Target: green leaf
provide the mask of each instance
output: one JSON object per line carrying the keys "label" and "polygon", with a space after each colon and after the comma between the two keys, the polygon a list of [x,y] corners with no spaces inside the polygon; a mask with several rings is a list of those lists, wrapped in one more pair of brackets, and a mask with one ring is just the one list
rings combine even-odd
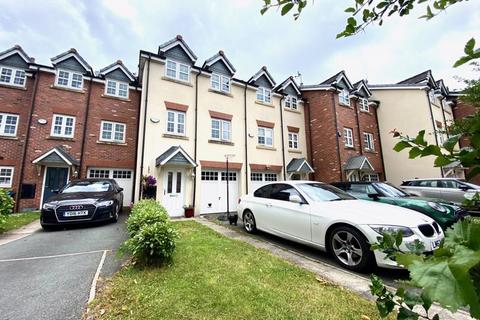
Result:
{"label": "green leaf", "polygon": [[420,130],[422,131],[419,131],[414,141],[414,143],[419,145],[426,146],[427,144],[427,143],[424,138],[425,134],[425,130]]}
{"label": "green leaf", "polygon": [[421,157],[429,156],[432,155],[441,156],[442,154],[441,149],[436,145],[428,145],[422,150],[422,154]]}
{"label": "green leaf", "polygon": [[431,299],[423,292],[422,291],[421,297],[422,301],[422,305],[427,314],[430,308],[433,303]]}
{"label": "green leaf", "polygon": [[421,297],[421,293],[420,291],[415,289],[410,289],[412,290],[406,290],[404,298],[404,303],[411,309],[413,309],[414,306],[423,304],[423,301]]}
{"label": "green leaf", "polygon": [[408,142],[406,141],[400,141],[394,146],[393,150],[397,152],[399,152],[406,148],[413,146]]}
{"label": "green leaf", "polygon": [[403,232],[401,231],[397,233],[396,232],[395,239],[395,245],[398,247],[402,244],[403,240]]}
{"label": "green leaf", "polygon": [[397,253],[396,255],[396,259],[397,263],[403,266],[408,268],[413,262],[418,261],[416,262],[421,262],[424,260],[423,257],[416,254],[410,253]]}
{"label": "green leaf", "polygon": [[286,14],[293,8],[294,4],[295,3],[291,2],[286,4],[282,7],[281,11],[281,15],[284,16]]}
{"label": "green leaf", "polygon": [[417,320],[419,317],[419,315],[412,311],[402,306],[402,308],[401,306],[397,315],[397,319],[400,320]]}
{"label": "green leaf", "polygon": [[356,19],[353,17],[349,17],[347,20],[348,25],[350,25],[354,27],[356,27],[357,23]]}
{"label": "green leaf", "polygon": [[443,148],[444,148],[451,153],[452,153],[454,148],[457,144],[461,136],[460,134],[449,137],[443,144]]}
{"label": "green leaf", "polygon": [[344,10],[346,11],[343,12],[349,13],[353,13],[357,10],[355,8],[351,7],[348,8]]}
{"label": "green leaf", "polygon": [[455,67],[455,68],[460,66],[468,62],[473,59],[472,57],[468,56],[464,56],[460,58],[454,63],[453,67]]}
{"label": "green leaf", "polygon": [[475,40],[476,39],[472,38],[466,43],[464,50],[465,53],[470,56],[474,54]]}
{"label": "green leaf", "polygon": [[268,7],[263,7],[260,11],[261,15],[264,15],[265,13],[268,9]]}
{"label": "green leaf", "polygon": [[386,1],[382,2],[380,2],[376,7],[377,9],[381,9],[387,6],[388,5],[390,4]]}
{"label": "green leaf", "polygon": [[436,160],[435,158],[434,166],[437,167],[441,167],[449,164],[453,162],[453,160],[443,155],[439,156],[437,156]]}
{"label": "green leaf", "polygon": [[412,159],[413,159],[421,155],[422,154],[422,150],[420,148],[416,147],[412,147],[409,152],[409,158]]}

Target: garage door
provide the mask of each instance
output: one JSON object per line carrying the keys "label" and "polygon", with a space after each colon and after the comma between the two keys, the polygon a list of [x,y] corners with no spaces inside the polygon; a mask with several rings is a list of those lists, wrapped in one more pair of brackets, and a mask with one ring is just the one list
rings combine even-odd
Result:
{"label": "garage door", "polygon": [[133,183],[133,171],[128,169],[98,168],[89,168],[88,173],[88,178],[106,178],[113,179],[117,182],[120,187],[124,189],[123,192],[124,197],[123,204],[125,206],[130,206],[132,201]]}
{"label": "garage door", "polygon": [[259,188],[268,183],[273,181],[277,181],[277,173],[265,172],[251,172],[251,178],[250,188],[249,190],[251,194]]}
{"label": "garage door", "polygon": [[[201,175],[201,214],[212,213],[226,212],[227,204],[227,176],[225,171],[213,170],[202,170]],[[238,171],[229,171],[229,202],[230,212],[236,211],[236,207],[238,202]]]}

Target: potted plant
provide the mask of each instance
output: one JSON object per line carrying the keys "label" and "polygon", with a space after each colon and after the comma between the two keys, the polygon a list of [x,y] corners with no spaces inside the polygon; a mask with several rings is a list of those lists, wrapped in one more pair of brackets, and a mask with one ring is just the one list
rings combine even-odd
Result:
{"label": "potted plant", "polygon": [[190,205],[185,205],[184,208],[184,213],[186,218],[190,218],[194,217],[194,206]]}
{"label": "potted plant", "polygon": [[148,199],[156,199],[157,187],[156,185],[157,181],[155,177],[151,175],[144,175],[142,178],[143,198]]}

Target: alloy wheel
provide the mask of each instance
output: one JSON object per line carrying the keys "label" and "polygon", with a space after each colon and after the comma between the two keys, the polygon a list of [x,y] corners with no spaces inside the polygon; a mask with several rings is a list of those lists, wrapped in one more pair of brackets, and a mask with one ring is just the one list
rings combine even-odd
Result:
{"label": "alloy wheel", "polygon": [[352,267],[357,266],[361,262],[363,255],[363,251],[359,240],[353,234],[348,231],[342,230],[338,230],[333,236],[331,242],[333,252],[338,259],[344,264]]}
{"label": "alloy wheel", "polygon": [[247,232],[253,232],[255,227],[255,221],[253,215],[250,211],[247,211],[244,215],[244,226]]}

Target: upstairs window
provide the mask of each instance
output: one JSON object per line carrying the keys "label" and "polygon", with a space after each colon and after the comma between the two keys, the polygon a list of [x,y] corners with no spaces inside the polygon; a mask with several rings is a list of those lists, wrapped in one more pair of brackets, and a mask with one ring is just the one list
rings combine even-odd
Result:
{"label": "upstairs window", "polygon": [[166,130],[168,134],[183,135],[185,135],[185,112],[179,111],[168,110],[167,113],[167,130]]}
{"label": "upstairs window", "polygon": [[4,113],[0,113],[0,136],[16,136],[19,116],[17,115]]}
{"label": "upstairs window", "polygon": [[75,117],[62,115],[54,115],[52,128],[51,135],[57,137],[61,137],[72,138],[74,137],[74,133]]}
{"label": "upstairs window", "polygon": [[189,81],[190,67],[189,65],[178,62],[171,60],[167,60],[166,65],[166,75],[167,77],[182,81],[187,82]]}
{"label": "upstairs window", "polygon": [[368,99],[364,98],[360,98],[360,110],[363,111],[368,112],[370,111],[369,107],[369,103]]}
{"label": "upstairs window", "polygon": [[292,132],[288,133],[288,145],[289,149],[298,149],[298,134],[296,133],[290,133]]}
{"label": "upstairs window", "polygon": [[364,137],[364,143],[365,149],[369,151],[373,151],[375,150],[374,143],[374,137],[372,133],[363,133]]}
{"label": "upstairs window", "polygon": [[339,100],[340,104],[347,105],[345,106],[350,106],[350,104],[349,91],[346,89],[342,89],[342,90],[339,94]]}
{"label": "upstairs window", "polygon": [[293,110],[297,110],[298,106],[297,108],[298,101],[297,97],[296,97],[289,95],[285,98],[285,107]]}
{"label": "upstairs window", "polygon": [[344,128],[344,143],[345,147],[352,148],[354,147],[353,132],[354,131],[350,128]]}
{"label": "upstairs window", "polygon": [[11,85],[15,86],[24,87],[25,85],[26,74],[24,70],[17,69],[8,67],[0,67],[0,83]]}
{"label": "upstairs window", "polygon": [[211,77],[211,87],[213,90],[220,91],[227,93],[231,92],[230,91],[230,77],[213,73]]}
{"label": "upstairs window", "polygon": [[231,141],[231,121],[218,119],[211,119],[211,137],[213,140],[226,141]]}
{"label": "upstairs window", "polygon": [[83,76],[82,74],[70,71],[62,70],[58,70],[57,74],[56,85],[63,87],[71,88],[76,89],[82,89],[83,87]]}
{"label": "upstairs window", "polygon": [[258,144],[263,146],[272,147],[273,147],[273,128],[259,127],[258,128]]}
{"label": "upstairs window", "polygon": [[256,95],[256,100],[262,102],[271,104],[271,90],[263,87],[259,87],[257,90]]}
{"label": "upstairs window", "polygon": [[125,141],[125,133],[126,125],[122,123],[119,123],[107,121],[102,121],[101,126],[101,141],[113,142],[120,143],[124,143]]}
{"label": "upstairs window", "polygon": [[108,79],[107,81],[106,79],[105,93],[106,95],[124,98],[128,98],[128,84],[124,82],[117,81]]}

